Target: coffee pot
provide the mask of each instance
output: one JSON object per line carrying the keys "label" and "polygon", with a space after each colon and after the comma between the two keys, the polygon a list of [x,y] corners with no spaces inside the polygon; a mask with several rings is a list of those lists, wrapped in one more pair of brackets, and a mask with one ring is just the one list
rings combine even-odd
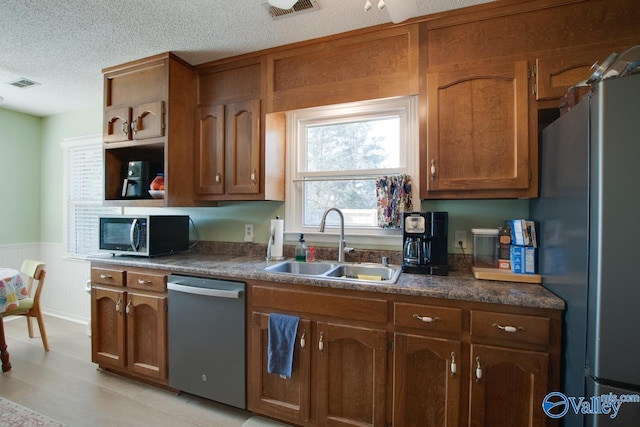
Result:
{"label": "coffee pot", "polygon": [[122,192],[122,198],[143,198],[148,196],[149,182],[149,165],[147,161],[129,161],[127,167],[126,175],[123,181]]}
{"label": "coffee pot", "polygon": [[447,235],[448,223],[448,212],[412,212],[403,214],[403,260],[402,271],[407,273],[441,275],[448,275]]}

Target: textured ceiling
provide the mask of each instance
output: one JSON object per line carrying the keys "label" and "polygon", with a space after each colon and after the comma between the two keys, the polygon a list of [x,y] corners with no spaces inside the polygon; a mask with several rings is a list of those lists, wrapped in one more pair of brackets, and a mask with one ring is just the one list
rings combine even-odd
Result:
{"label": "textured ceiling", "polygon": [[[377,0],[372,0],[373,6],[369,12],[364,11],[365,0],[317,0],[319,10],[273,21],[263,6],[266,0],[0,0],[0,97],[5,98],[0,107],[42,116],[100,106],[102,101],[101,69],[170,50],[193,65],[240,54],[390,22],[388,11],[376,9]],[[417,0],[421,16],[487,2],[493,0]],[[24,90],[6,84],[22,78],[33,80],[41,84]]]}

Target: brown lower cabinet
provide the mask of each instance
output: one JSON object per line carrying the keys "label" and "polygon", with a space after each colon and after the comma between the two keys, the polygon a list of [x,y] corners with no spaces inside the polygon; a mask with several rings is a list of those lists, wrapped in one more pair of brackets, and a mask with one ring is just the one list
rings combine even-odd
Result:
{"label": "brown lower cabinet", "polygon": [[167,296],[166,289],[167,273],[160,271],[127,270],[116,267],[95,267],[91,269],[92,283],[92,311],[91,315],[92,345],[92,361],[103,368],[162,385],[167,385]]}
{"label": "brown lower cabinet", "polygon": [[[251,318],[249,335],[248,408],[256,413],[301,426],[432,426],[436,427],[473,426],[549,426],[557,424],[543,413],[541,403],[547,392],[558,390],[559,384],[561,311],[536,308],[330,289],[309,291],[309,287],[260,282],[251,284],[249,310]],[[270,312],[301,316],[294,352],[293,375],[289,380],[267,372],[268,321]]]}

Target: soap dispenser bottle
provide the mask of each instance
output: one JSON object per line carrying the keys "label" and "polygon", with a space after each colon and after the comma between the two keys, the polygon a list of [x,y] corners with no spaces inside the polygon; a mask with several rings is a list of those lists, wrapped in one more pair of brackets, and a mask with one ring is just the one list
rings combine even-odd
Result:
{"label": "soap dispenser bottle", "polygon": [[300,234],[299,238],[298,243],[295,248],[295,261],[299,261],[304,262],[306,261],[306,257],[307,247],[304,238],[304,234]]}

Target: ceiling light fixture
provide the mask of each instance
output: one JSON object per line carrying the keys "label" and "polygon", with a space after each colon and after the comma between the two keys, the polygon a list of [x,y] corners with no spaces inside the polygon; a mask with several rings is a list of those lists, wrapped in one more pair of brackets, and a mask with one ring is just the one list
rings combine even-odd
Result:
{"label": "ceiling light fixture", "polygon": [[271,6],[276,7],[280,9],[287,10],[292,8],[297,2],[297,0],[268,0],[268,2]]}
{"label": "ceiling light fixture", "polygon": [[[417,0],[379,0],[377,7],[381,10],[386,8],[393,23],[399,23],[413,17],[418,16],[420,12],[418,7]],[[368,12],[371,8],[371,4],[370,0],[366,0],[364,8]]]}

